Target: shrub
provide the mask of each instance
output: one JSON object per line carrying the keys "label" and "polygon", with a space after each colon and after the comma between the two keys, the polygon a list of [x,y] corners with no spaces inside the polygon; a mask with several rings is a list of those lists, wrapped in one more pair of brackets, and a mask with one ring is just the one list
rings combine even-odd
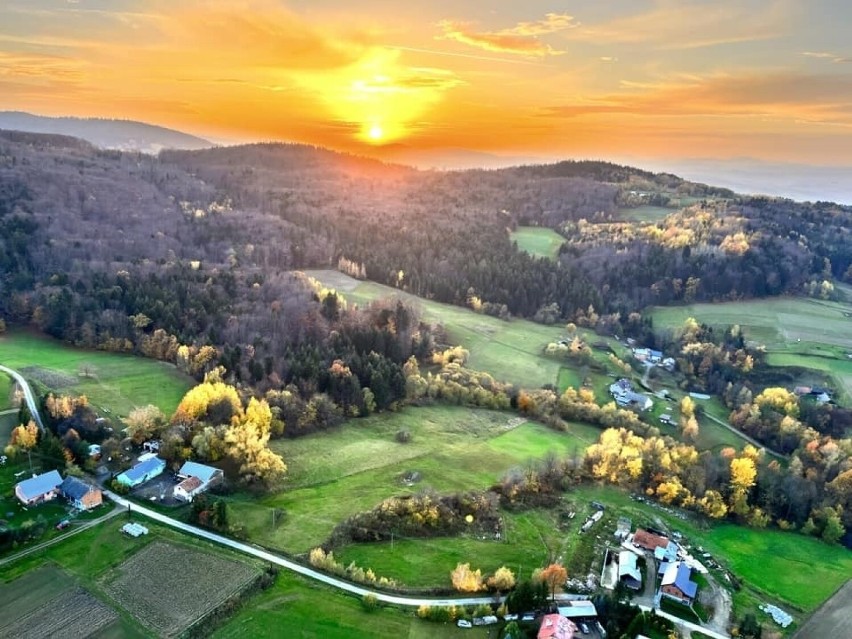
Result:
{"label": "shrub", "polygon": [[403,429],[396,432],[395,438],[398,443],[405,444],[410,442],[412,438],[411,432],[407,429]]}
{"label": "shrub", "polygon": [[376,596],[372,594],[367,594],[361,599],[362,606],[365,611],[369,613],[373,612],[379,608],[379,602]]}

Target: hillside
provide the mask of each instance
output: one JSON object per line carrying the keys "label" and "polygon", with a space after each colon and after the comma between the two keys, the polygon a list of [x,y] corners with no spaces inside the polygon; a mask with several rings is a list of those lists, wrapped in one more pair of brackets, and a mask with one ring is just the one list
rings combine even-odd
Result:
{"label": "hillside", "polygon": [[40,116],[22,112],[2,111],[0,115],[0,129],[25,131],[34,133],[55,134],[80,138],[100,148],[133,151],[155,154],[162,149],[172,148],[183,149],[199,149],[212,146],[212,142],[176,130],[136,121],[93,118],[55,117]]}

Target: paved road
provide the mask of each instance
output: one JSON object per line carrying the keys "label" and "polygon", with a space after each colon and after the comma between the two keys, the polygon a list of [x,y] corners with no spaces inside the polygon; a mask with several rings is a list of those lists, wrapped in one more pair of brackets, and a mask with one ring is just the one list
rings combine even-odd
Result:
{"label": "paved road", "polygon": [[0,364],[0,371],[4,372],[11,376],[18,384],[22,389],[25,395],[25,400],[28,408],[34,420],[40,429],[44,432],[44,426],[42,422],[34,396],[28,383],[22,375],[16,371]]}
{"label": "paved road", "polygon": [[11,563],[21,558],[39,551],[54,544],[64,541],[69,538],[118,515],[124,512],[121,508],[115,507],[108,513],[96,519],[84,522],[78,526],[72,524],[73,527],[64,534],[56,537],[48,541],[35,545],[13,555],[0,559],[0,566]]}
{"label": "paved road", "polygon": [[[667,619],[673,622],[678,626],[693,631],[699,632],[714,639],[731,639],[730,635],[714,631],[700,625],[692,623],[660,610],[654,610],[656,615]],[[639,605],[639,608],[647,612],[652,610],[649,606]]]}

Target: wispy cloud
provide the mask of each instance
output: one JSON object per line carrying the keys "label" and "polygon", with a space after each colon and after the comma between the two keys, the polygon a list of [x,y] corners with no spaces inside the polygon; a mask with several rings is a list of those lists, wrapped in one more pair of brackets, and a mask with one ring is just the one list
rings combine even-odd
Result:
{"label": "wispy cloud", "polygon": [[801,54],[806,57],[826,60],[835,63],[845,63],[852,62],[852,57],[845,57],[829,52],[821,52],[805,51]]}
{"label": "wispy cloud", "polygon": [[538,36],[551,34],[576,27],[578,24],[572,16],[566,14],[548,13],[543,19],[535,21],[522,21],[511,27],[495,31],[478,31],[472,23],[449,20],[440,21],[438,25],[442,32],[438,39],[451,40],[490,52],[542,58],[548,56],[563,55],[565,51],[556,49],[540,40]]}
{"label": "wispy cloud", "polygon": [[573,118],[606,114],[624,114],[653,117],[692,116],[718,117],[723,116],[774,118],[782,120],[819,124],[852,125],[852,74],[824,74],[780,73],[770,74],[744,73],[739,75],[723,74],[704,76],[679,76],[657,83],[623,83],[626,92],[600,96],[580,102],[550,107],[544,110],[544,115]]}

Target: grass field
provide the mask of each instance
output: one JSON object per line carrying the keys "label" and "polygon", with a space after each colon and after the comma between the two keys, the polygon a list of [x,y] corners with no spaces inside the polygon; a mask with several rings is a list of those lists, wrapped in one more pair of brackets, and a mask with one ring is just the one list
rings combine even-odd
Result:
{"label": "grass field", "polygon": [[[585,425],[573,424],[569,433],[559,433],[531,421],[510,429],[511,414],[458,407],[434,406],[407,409],[399,413],[389,413],[351,422],[338,429],[289,441],[277,440],[272,447],[283,455],[289,466],[289,490],[259,499],[249,496],[232,498],[233,517],[245,523],[253,540],[271,547],[301,554],[323,542],[337,524],[355,513],[370,509],[389,496],[416,493],[429,487],[443,493],[488,488],[511,468],[542,457],[550,450],[559,455],[578,454],[598,437],[599,429]],[[394,434],[403,429],[411,431],[412,441],[406,444],[396,443]],[[421,479],[409,487],[400,478],[410,471],[419,472]],[[272,526],[274,509],[282,509],[286,514]]]}
{"label": "grass field", "polygon": [[648,205],[644,205],[633,208],[625,208],[619,209],[615,216],[617,220],[632,222],[657,222],[661,221],[676,211],[676,209]]}
{"label": "grass field", "polygon": [[[94,405],[107,408],[117,415],[126,415],[136,406],[156,404],[168,415],[173,412],[182,397],[194,382],[171,365],[146,358],[72,348],[52,339],[18,331],[0,336],[0,362],[23,373],[28,379],[40,382],[55,391],[63,393],[85,394]],[[82,378],[79,373],[82,364],[90,365],[96,375],[92,378]]]}
{"label": "grass field", "polygon": [[554,259],[558,256],[560,248],[565,241],[565,238],[551,229],[538,227],[518,227],[515,231],[511,232],[510,237],[511,241],[516,242],[519,250],[525,251],[533,256]]}
{"label": "grass field", "polygon": [[845,396],[846,401],[852,399],[852,328],[852,303],[825,301],[804,298],[774,298],[770,299],[716,304],[699,304],[675,307],[657,307],[651,310],[656,329],[676,328],[682,325],[686,318],[693,317],[701,322],[716,326],[740,325],[749,341],[765,345],[769,354],[768,363],[774,366],[797,366],[826,373],[834,379],[838,388]]}
{"label": "grass field", "polygon": [[852,577],[848,582],[811,617],[800,629],[795,636],[795,639],[808,639],[814,637],[832,637],[838,639],[842,637],[852,637],[852,599]]}
{"label": "grass field", "polygon": [[4,373],[0,373],[0,411],[12,408],[13,404],[12,405],[13,379]]}

